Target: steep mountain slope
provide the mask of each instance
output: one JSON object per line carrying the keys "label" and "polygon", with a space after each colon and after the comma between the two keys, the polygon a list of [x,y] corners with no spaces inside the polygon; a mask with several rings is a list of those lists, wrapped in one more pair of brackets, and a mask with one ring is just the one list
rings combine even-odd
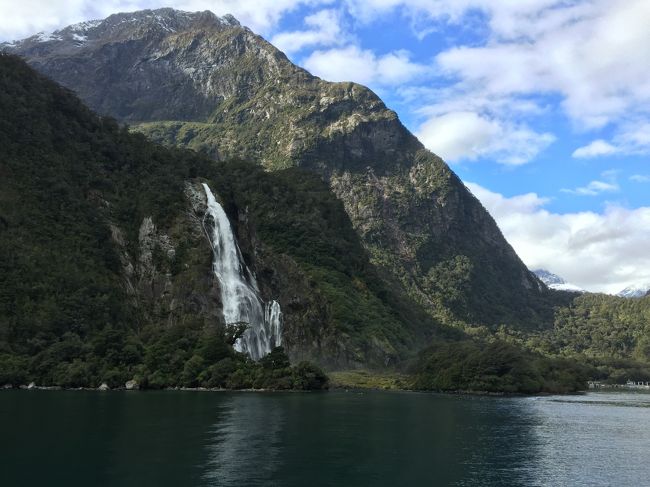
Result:
{"label": "steep mountain slope", "polygon": [[492,325],[505,324],[527,329],[548,326],[552,321],[552,304],[569,298],[548,290],[521,262],[488,213],[441,159],[425,149],[373,92],[355,83],[327,83],[294,66],[281,52],[230,17],[219,18],[208,12],[188,13],[163,9],[110,16],[104,20],[72,26],[47,36],[37,36],[1,47],[25,57],[32,66],[73,90],[94,109],[129,123],[155,141],[195,149],[222,160],[235,156],[252,159],[270,171],[291,167],[307,168],[323,178],[342,203],[374,264],[398,283],[432,315],[451,323],[459,321]]}
{"label": "steep mountain slope", "polygon": [[107,381],[117,385],[134,376],[154,386],[207,384],[235,387],[263,386],[265,380],[241,354],[234,354],[223,318],[219,285],[212,270],[212,249],[205,235],[206,198],[200,184],[207,183],[219,198],[233,226],[247,266],[255,273],[263,300],[278,300],[284,313],[283,343],[293,360],[311,359],[330,367],[392,364],[445,332],[395,283],[387,283],[370,261],[342,205],[317,176],[296,168],[268,173],[259,166],[239,161],[217,162],[189,151],[164,148],[89,111],[74,95],[34,71],[16,57],[0,54],[0,311],[0,381],[36,380],[41,384],[85,385]]}

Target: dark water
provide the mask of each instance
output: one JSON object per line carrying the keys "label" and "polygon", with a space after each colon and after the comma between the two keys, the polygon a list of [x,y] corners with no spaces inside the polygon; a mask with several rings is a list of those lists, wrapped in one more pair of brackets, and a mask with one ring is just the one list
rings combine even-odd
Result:
{"label": "dark water", "polygon": [[514,398],[463,397],[409,393],[251,393],[0,391],[0,485],[5,486],[334,486],[563,486],[650,486],[650,393],[598,393],[570,397]]}

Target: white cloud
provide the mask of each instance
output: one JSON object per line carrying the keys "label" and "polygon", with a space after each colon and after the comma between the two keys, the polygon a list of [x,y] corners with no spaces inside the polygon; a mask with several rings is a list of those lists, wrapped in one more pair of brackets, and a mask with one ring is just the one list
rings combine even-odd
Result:
{"label": "white cloud", "polygon": [[528,162],[547,146],[554,141],[554,137],[548,133],[537,133],[524,126],[508,124],[468,111],[455,111],[432,117],[423,123],[419,128],[416,134],[425,146],[442,157],[449,162],[456,162],[462,160],[472,160],[489,155],[502,164],[511,165],[519,165]]}
{"label": "white cloud", "polygon": [[640,183],[650,183],[650,175],[645,175],[635,174],[637,175],[633,175],[628,178],[632,181]]}
{"label": "white cloud", "polygon": [[620,187],[616,179],[617,179],[618,171],[612,170],[604,171],[601,175],[602,180],[594,180],[590,182],[585,186],[574,189],[561,189],[562,192],[575,194],[585,196],[596,196],[605,193],[612,193],[620,191]]}
{"label": "white cloud", "polygon": [[307,47],[318,46],[328,46],[344,44],[349,36],[344,32],[341,26],[341,14],[338,10],[330,9],[326,9],[305,17],[305,23],[310,29],[295,31],[278,33],[272,37],[271,42],[278,48],[286,53],[292,53],[297,52]]}
{"label": "white cloud", "polygon": [[329,0],[179,0],[104,0],[100,1],[84,0],[24,0],[17,2],[13,0],[0,0],[0,41],[24,38],[40,31],[52,31],[80,21],[92,19],[101,19],[113,13],[167,7],[190,11],[210,10],[218,15],[232,14],[243,24],[262,34],[268,33],[278,22],[282,16],[303,5],[315,7],[333,3]]}
{"label": "white cloud", "polygon": [[329,81],[352,81],[362,84],[388,86],[409,82],[427,73],[429,69],[425,66],[411,61],[409,52],[404,50],[395,51],[384,55],[376,55],[372,50],[365,50],[353,45],[347,47],[315,51],[302,62],[303,66],[314,74]]}
{"label": "white cloud", "polygon": [[615,137],[615,141],[621,148],[625,152],[629,154],[646,154],[650,152],[650,121],[646,120],[637,120],[627,122],[621,126],[619,131]]}
{"label": "white cloud", "polygon": [[616,206],[608,206],[603,213],[587,212],[560,214],[550,212],[544,208],[549,200],[533,193],[509,197],[488,190],[474,183],[465,183],[494,217],[505,236],[528,267],[532,269],[545,268],[590,291],[616,293],[632,283],[650,282],[650,255],[647,250],[650,239],[650,206],[631,210]]}
{"label": "white cloud", "polygon": [[610,192],[617,192],[621,190],[618,184],[604,181],[594,180],[587,184],[586,186],[577,188],[572,190],[570,189],[562,189],[561,191],[574,194],[586,196],[594,196],[599,195],[603,193]]}
{"label": "white cloud", "polygon": [[591,158],[606,155],[610,155],[618,152],[618,148],[601,139],[596,140],[587,145],[577,149],[572,153],[572,157],[577,158]]}
{"label": "white cloud", "polygon": [[613,138],[612,143],[598,139],[585,146],[579,148],[574,151],[572,156],[576,158],[590,158],[613,154],[634,155],[642,155],[650,153],[650,122],[640,121],[634,122],[625,122],[621,124]]}
{"label": "white cloud", "polygon": [[[567,114],[582,128],[589,129],[624,120],[632,114],[648,114],[650,98],[650,66],[647,62],[646,51],[650,41],[650,2],[643,0],[598,0],[574,4],[563,2],[523,2],[520,13],[508,7],[481,7],[491,14],[492,39],[482,47],[455,47],[440,54],[437,59],[440,69],[457,80],[465,90],[481,89],[497,95],[516,96],[533,93],[557,93],[563,98],[562,105]],[[551,4],[558,4],[552,9],[545,9]]]}
{"label": "white cloud", "polygon": [[91,3],[86,0],[47,1],[43,0],[26,0],[19,2],[8,0],[0,0],[0,10],[2,14],[0,18],[0,40],[12,40],[29,36],[41,31],[49,31],[86,19],[87,10],[95,11],[90,8]]}

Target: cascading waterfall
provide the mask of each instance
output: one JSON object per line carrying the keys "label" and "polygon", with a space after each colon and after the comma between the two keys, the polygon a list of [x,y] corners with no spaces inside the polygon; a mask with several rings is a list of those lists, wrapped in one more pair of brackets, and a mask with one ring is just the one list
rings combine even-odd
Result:
{"label": "cascading waterfall", "polygon": [[[204,227],[213,251],[213,271],[220,285],[224,319],[227,326],[246,322],[248,328],[233,346],[238,351],[247,353],[256,361],[281,344],[282,324],[282,314],[279,303],[274,300],[265,305],[259,295],[259,290],[254,277],[244,262],[227,216],[221,205],[217,202],[208,185],[204,183],[203,187],[207,198],[207,209],[204,219]],[[212,229],[206,228],[205,220],[209,215],[212,219]]]}
{"label": "cascading waterfall", "polygon": [[275,338],[274,346],[281,346],[282,322],[282,314],[280,306],[278,302],[274,300],[266,304],[265,322],[268,326],[271,336]]}

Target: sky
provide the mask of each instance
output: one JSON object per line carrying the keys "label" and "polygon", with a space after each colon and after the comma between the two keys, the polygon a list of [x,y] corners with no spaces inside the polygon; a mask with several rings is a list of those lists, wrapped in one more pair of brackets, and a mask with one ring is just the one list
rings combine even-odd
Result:
{"label": "sky", "polygon": [[191,11],[210,10],[219,15],[229,13],[284,51],[293,62],[329,81],[354,81],[372,88],[429,149],[444,158],[495,218],[505,236],[530,269],[545,268],[590,291],[615,293],[632,284],[650,283],[650,57],[650,0],[143,0],[0,0],[0,41],[20,39],[41,31],[48,32],[76,22],[104,17],[112,13],[147,8],[170,7]]}

